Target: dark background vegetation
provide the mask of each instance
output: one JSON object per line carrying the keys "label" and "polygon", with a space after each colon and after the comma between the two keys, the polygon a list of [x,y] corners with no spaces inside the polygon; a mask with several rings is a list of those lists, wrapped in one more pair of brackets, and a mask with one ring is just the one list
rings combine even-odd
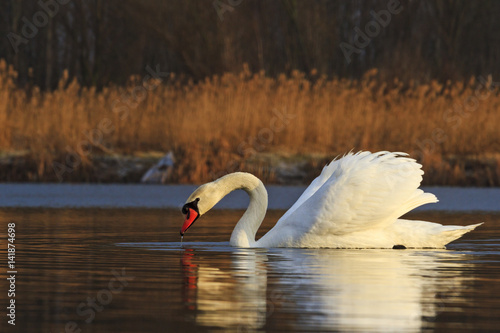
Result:
{"label": "dark background vegetation", "polygon": [[[308,181],[332,158],[351,150],[380,150],[405,151],[424,165],[426,185],[500,186],[500,34],[500,1],[442,0],[401,1],[402,11],[390,15],[390,22],[371,35],[366,28],[398,0],[355,0],[349,1],[301,0],[1,0],[0,5],[0,181],[136,181],[159,158],[169,151],[174,152],[177,164],[168,182],[201,183],[237,169],[252,172],[267,182],[291,183],[279,175],[288,173],[300,181]],[[292,115],[293,120],[272,132],[276,112]],[[347,60],[341,47],[358,44],[359,50]],[[359,47],[359,35],[363,31],[372,38]],[[151,71],[161,74],[153,80]]]}
{"label": "dark background vegetation", "polygon": [[[360,78],[369,68],[378,68],[382,79],[398,78],[404,81],[428,82],[434,78],[442,82],[449,80],[465,80],[473,76],[492,74],[493,78],[500,77],[500,19],[500,1],[461,1],[443,0],[401,1],[404,11],[391,17],[390,25],[382,30],[359,55],[353,53],[351,64],[347,63],[339,46],[341,42],[352,42],[355,26],[364,29],[366,23],[373,19],[369,11],[387,9],[388,0],[331,1],[325,0],[294,1],[290,0],[252,0],[232,1],[238,5],[223,13],[223,21],[218,17],[213,0],[64,0],[67,4],[60,5],[55,16],[29,42],[20,44],[16,53],[7,36],[12,33],[22,36],[23,16],[32,23],[34,14],[42,8],[36,0],[2,0],[0,4],[0,58],[4,58],[19,73],[18,82],[19,86],[36,85],[44,89],[54,89],[66,68],[71,78],[76,77],[81,85],[102,87],[111,83],[122,84],[133,74],[145,74],[146,65],[158,64],[162,70],[184,75],[195,80],[216,74],[241,71],[243,64],[247,63],[252,71],[264,70],[267,75],[290,72],[295,69],[308,73],[313,69],[330,77]],[[227,4],[229,0],[220,0],[219,4]],[[45,3],[55,0],[41,0]]]}

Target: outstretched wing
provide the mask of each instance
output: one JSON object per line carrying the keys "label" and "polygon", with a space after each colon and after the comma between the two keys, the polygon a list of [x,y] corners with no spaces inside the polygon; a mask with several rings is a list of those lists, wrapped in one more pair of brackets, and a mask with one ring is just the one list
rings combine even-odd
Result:
{"label": "outstretched wing", "polygon": [[423,172],[420,165],[403,153],[377,152],[378,153],[360,152],[355,154],[350,153],[340,159],[333,161],[323,169],[322,173],[315,179],[289,211],[277,222],[276,227],[285,230],[291,228],[306,233],[323,234],[327,233],[339,235],[389,225],[402,215],[423,204],[439,201],[433,194],[425,193],[418,188],[422,180]]}

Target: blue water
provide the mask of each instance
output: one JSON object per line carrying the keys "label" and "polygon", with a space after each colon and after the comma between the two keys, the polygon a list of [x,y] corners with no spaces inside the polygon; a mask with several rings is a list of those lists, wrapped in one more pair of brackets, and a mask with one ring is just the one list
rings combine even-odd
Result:
{"label": "blue water", "polygon": [[[109,208],[180,208],[188,197],[196,187],[191,185],[137,185],[117,184],[113,185],[77,184],[0,184],[0,207],[90,208],[94,207]],[[500,211],[500,188],[465,188],[443,187],[422,188],[428,192],[434,193],[440,199],[439,203],[426,205],[416,210],[427,211],[433,210],[462,212],[467,211],[478,211],[491,212]],[[299,186],[267,186],[269,194],[269,209],[288,209],[297,199],[306,188]],[[215,208],[224,209],[244,209],[248,204],[247,194],[242,191],[235,191],[222,200]]]}

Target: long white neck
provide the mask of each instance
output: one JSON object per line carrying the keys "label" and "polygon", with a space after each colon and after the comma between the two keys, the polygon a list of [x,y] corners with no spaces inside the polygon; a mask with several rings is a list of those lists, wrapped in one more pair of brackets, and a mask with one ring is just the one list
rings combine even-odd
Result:
{"label": "long white neck", "polygon": [[256,233],[264,218],[267,210],[268,200],[267,192],[262,182],[256,177],[249,173],[237,172],[225,176],[215,181],[216,185],[221,188],[222,197],[235,190],[242,189],[247,192],[250,198],[249,206],[241,218],[236,225],[231,235],[230,242],[231,246],[244,247],[252,247],[256,243],[255,239]]}

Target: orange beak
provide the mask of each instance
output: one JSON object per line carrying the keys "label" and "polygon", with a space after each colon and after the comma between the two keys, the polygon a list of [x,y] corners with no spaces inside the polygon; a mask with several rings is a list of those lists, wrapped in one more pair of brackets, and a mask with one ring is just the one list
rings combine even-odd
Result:
{"label": "orange beak", "polygon": [[183,236],[187,229],[196,221],[199,216],[199,215],[194,209],[190,208],[189,207],[186,216],[186,218],[182,226],[180,231],[180,235]]}

